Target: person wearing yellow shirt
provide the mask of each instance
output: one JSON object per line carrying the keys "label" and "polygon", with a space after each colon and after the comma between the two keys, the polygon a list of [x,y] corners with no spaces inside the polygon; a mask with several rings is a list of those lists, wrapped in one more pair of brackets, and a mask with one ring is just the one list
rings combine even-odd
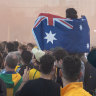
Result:
{"label": "person wearing yellow shirt", "polygon": [[33,48],[32,51],[33,54],[32,59],[33,67],[29,72],[29,80],[32,80],[40,78],[40,72],[39,68],[40,64],[40,58],[45,55],[45,52],[36,48]]}
{"label": "person wearing yellow shirt", "polygon": [[63,61],[62,67],[62,71],[63,75],[62,76],[63,84],[63,88],[61,90],[61,96],[91,96],[88,92],[83,89],[83,82],[79,82],[79,79],[81,76],[82,75],[80,71],[81,71],[81,62],[79,58],[72,56],[74,57],[70,56],[66,56]]}
{"label": "person wearing yellow shirt", "polygon": [[30,70],[29,75],[29,80],[32,80],[40,78],[40,72],[36,69],[34,68]]}

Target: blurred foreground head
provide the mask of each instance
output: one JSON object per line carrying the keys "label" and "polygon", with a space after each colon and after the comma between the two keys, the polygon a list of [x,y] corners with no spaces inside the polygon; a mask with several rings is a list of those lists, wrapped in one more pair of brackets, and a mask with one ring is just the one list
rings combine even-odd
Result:
{"label": "blurred foreground head", "polygon": [[8,54],[5,59],[5,68],[6,66],[11,69],[15,69],[15,67],[16,67],[18,62],[18,58],[14,52],[12,52]]}
{"label": "blurred foreground head", "polygon": [[81,66],[81,62],[79,58],[74,56],[68,56],[64,58],[62,66],[62,70],[64,79],[69,82],[76,82],[80,77]]}
{"label": "blurred foreground head", "polygon": [[45,74],[46,75],[50,74],[51,73],[54,66],[54,62],[55,60],[53,56],[49,54],[46,54],[40,58],[40,69],[41,73]]}

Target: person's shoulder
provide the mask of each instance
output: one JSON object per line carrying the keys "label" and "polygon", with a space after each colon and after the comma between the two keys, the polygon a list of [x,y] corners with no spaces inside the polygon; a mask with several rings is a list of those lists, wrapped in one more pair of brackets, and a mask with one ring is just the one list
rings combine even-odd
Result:
{"label": "person's shoulder", "polygon": [[30,81],[26,82],[26,85],[30,85],[31,83],[31,85],[36,84],[37,81],[38,83],[39,79],[34,79],[36,80],[28,80]]}
{"label": "person's shoulder", "polygon": [[75,95],[73,96],[93,96],[91,94],[82,88],[79,88],[75,91],[77,92],[72,93]]}

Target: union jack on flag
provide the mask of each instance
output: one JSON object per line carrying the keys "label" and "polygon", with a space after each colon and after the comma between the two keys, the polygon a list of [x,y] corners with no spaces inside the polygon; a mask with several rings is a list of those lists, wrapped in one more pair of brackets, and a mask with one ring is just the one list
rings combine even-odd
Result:
{"label": "union jack on flag", "polygon": [[34,36],[37,44],[40,49],[45,50],[49,50],[51,48],[59,47],[63,47],[65,49],[69,52],[73,53],[80,52],[78,53],[85,52],[89,52],[90,48],[90,31],[86,17],[84,15],[82,18],[78,19],[73,19],[65,18],[58,16],[47,13],[41,13],[37,19],[32,30]]}

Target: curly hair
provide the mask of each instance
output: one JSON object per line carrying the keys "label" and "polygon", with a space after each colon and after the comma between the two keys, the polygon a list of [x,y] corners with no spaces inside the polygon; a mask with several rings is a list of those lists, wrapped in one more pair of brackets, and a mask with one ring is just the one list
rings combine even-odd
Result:
{"label": "curly hair", "polygon": [[77,11],[73,8],[69,8],[67,9],[66,10],[66,18],[77,19],[78,18]]}

